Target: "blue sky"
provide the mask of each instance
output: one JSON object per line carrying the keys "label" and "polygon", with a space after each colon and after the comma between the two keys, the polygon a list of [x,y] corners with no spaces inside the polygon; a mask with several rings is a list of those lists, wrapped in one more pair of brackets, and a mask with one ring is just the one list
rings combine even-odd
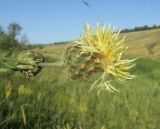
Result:
{"label": "blue sky", "polygon": [[20,24],[23,28],[22,33],[27,35],[31,43],[46,43],[63,41],[75,39],[80,35],[83,30],[84,25],[88,22],[94,25],[99,21],[107,24],[111,22],[113,26],[116,26],[121,29],[126,28],[132,28],[136,26],[151,25],[155,24],[160,25],[160,0],[84,0],[89,3],[91,7],[88,7],[83,4],[82,0],[0,0],[0,25],[6,28],[9,23],[16,22]]}

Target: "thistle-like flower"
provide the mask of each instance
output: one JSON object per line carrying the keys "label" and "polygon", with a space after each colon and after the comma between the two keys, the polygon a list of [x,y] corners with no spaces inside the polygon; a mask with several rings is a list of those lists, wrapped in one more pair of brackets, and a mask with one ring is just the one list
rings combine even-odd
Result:
{"label": "thistle-like flower", "polygon": [[120,35],[120,31],[116,32],[109,26],[107,27],[104,25],[99,25],[98,22],[95,31],[88,23],[85,27],[84,32],[80,38],[75,42],[79,44],[79,45],[83,51],[81,51],[81,54],[88,53],[92,54],[90,55],[95,55],[96,52],[96,59],[95,61],[100,63],[100,66],[103,71],[101,75],[92,85],[90,89],[90,91],[95,88],[98,88],[98,93],[100,93],[100,91],[105,89],[110,92],[114,91],[118,91],[111,84],[112,80],[116,80],[120,82],[126,82],[126,80],[132,79],[135,77],[132,75],[130,75],[129,70],[136,65],[132,62],[136,60],[134,59],[131,60],[127,59],[122,59],[124,53],[127,49],[127,47],[124,43],[124,41],[125,37],[121,38],[120,39],[119,33]]}

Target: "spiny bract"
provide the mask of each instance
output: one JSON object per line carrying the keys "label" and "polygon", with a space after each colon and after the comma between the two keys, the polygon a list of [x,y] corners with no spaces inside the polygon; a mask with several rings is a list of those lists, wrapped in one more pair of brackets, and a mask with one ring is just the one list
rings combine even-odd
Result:
{"label": "spiny bract", "polygon": [[70,77],[76,79],[80,78],[83,79],[87,79],[87,77],[93,73],[98,71],[102,72],[101,76],[93,83],[90,89],[91,90],[95,88],[98,88],[98,92],[99,94],[101,90],[106,90],[110,92],[114,91],[118,91],[111,85],[112,80],[116,80],[120,82],[124,82],[129,79],[133,79],[135,77],[132,75],[130,75],[128,71],[136,64],[131,63],[136,59],[128,60],[130,59],[122,59],[122,57],[124,53],[127,49],[126,44],[125,46],[124,41],[125,37],[121,38],[119,36],[120,31],[118,32],[114,32],[114,30],[112,30],[110,26],[106,29],[105,25],[100,25],[97,23],[96,29],[92,28],[89,24],[85,26],[84,33],[79,39],[75,41],[77,44],[66,49],[64,63],[66,67],[67,72],[69,73]]}
{"label": "spiny bract", "polygon": [[69,77],[73,79],[80,79],[87,80],[89,76],[93,74],[93,73],[98,71],[102,71],[101,66],[100,68],[100,63],[98,58],[97,53],[85,52],[87,53],[82,53],[83,49],[81,46],[82,45],[75,45],[68,47],[65,52],[64,57],[65,55],[65,59],[64,61],[65,67]]}

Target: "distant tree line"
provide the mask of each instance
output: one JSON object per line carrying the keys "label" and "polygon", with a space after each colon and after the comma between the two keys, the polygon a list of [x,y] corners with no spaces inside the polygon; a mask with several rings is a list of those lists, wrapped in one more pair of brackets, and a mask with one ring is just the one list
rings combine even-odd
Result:
{"label": "distant tree line", "polygon": [[56,42],[52,43],[53,45],[66,44],[72,42],[70,41],[62,41],[60,42]]}
{"label": "distant tree line", "polygon": [[[0,26],[0,49],[9,50],[13,48],[21,49],[26,46],[26,44],[28,41],[28,39],[26,35],[24,35],[20,36],[22,28],[18,23],[11,23],[11,25],[10,23],[6,29],[2,28],[2,26]],[[21,36],[18,38],[16,37]]]}
{"label": "distant tree line", "polygon": [[141,27],[136,27],[132,29],[124,29],[121,31],[122,33],[127,32],[142,31],[145,30],[156,29],[160,28],[160,25],[157,25],[149,26],[146,25]]}

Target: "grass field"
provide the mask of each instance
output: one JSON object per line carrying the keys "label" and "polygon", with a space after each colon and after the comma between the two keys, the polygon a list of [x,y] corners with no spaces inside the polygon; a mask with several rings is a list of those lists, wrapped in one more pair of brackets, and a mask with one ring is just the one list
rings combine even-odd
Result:
{"label": "grass field", "polygon": [[[127,57],[138,57],[135,68],[131,72],[136,75],[135,79],[123,85],[115,83],[116,87],[121,92],[110,93],[102,92],[99,96],[96,91],[88,92],[91,84],[91,82],[74,81],[69,79],[65,76],[65,72],[60,69],[50,68],[44,68],[40,74],[32,78],[27,78],[19,73],[5,74],[0,74],[0,129],[160,129],[160,62],[160,29],[135,32],[131,32],[127,34],[126,42],[129,47],[127,53]],[[62,60],[62,56],[64,49],[70,44],[58,45],[51,45],[46,46],[42,49],[35,49],[45,55],[51,61],[58,61]],[[157,43],[154,49],[154,53],[150,55],[145,45],[150,43]],[[0,56],[4,56],[4,52],[1,51]]]}

